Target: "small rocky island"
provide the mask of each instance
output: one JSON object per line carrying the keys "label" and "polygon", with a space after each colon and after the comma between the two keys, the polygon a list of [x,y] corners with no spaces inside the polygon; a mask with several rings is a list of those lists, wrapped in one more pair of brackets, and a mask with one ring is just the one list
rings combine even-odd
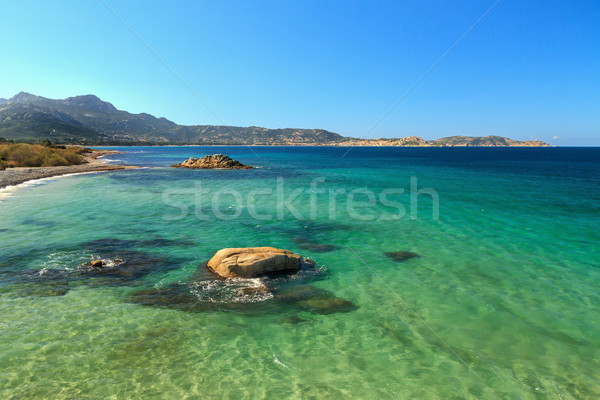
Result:
{"label": "small rocky island", "polygon": [[228,155],[216,154],[214,155],[208,155],[199,159],[192,157],[182,163],[173,165],[170,167],[181,168],[204,169],[252,169],[253,167],[245,165],[237,161],[230,158]]}

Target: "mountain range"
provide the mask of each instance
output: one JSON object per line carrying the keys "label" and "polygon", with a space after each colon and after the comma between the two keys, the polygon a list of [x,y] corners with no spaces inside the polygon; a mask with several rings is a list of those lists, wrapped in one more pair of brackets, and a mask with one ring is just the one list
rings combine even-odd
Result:
{"label": "mountain range", "polygon": [[271,129],[260,127],[245,127],[202,125],[179,125],[165,118],[158,118],[146,113],[135,114],[116,109],[111,103],[103,101],[94,95],[85,95],[56,100],[21,92],[9,99],[0,98],[0,137],[17,141],[40,141],[48,138],[55,143],[92,145],[113,144],[127,145],[132,144],[259,145],[319,145],[412,146],[548,146],[541,141],[528,141],[522,142],[496,136],[472,137],[457,136],[430,141],[417,137],[394,139],[358,139],[344,136],[322,129]]}

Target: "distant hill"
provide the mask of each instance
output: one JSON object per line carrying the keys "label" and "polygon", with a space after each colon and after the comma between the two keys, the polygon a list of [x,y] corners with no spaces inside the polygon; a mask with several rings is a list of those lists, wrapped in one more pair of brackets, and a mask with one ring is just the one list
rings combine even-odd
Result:
{"label": "distant hill", "polygon": [[134,114],[116,109],[111,103],[103,101],[94,95],[85,95],[56,100],[22,92],[9,99],[0,99],[0,136],[10,140],[23,141],[38,141],[49,139],[56,143],[93,145],[112,144],[187,144],[210,145],[220,144],[231,145],[325,145],[352,146],[500,146],[547,145],[541,142],[520,142],[496,136],[473,138],[458,136],[430,141],[417,137],[393,139],[357,139],[320,129],[271,129],[260,127],[245,127],[202,125],[185,126],[177,124],[164,118],[158,118],[146,113]]}
{"label": "distant hill", "polygon": [[474,137],[460,136],[451,136],[433,141],[434,144],[438,146],[480,146],[478,147],[487,146],[548,146],[548,144],[541,141],[534,140],[526,141],[517,141],[505,137],[495,136]]}

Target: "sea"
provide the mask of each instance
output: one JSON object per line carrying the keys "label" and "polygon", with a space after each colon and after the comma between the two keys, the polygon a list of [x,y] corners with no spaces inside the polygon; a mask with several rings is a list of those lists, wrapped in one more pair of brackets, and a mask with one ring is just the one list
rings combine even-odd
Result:
{"label": "sea", "polygon": [[[226,147],[165,146],[161,147],[110,147],[123,153],[106,156],[108,162],[143,167],[139,169],[50,178],[3,190],[0,201],[0,399],[121,399],[128,398],[193,399],[600,399],[600,148],[450,148]],[[309,260],[299,272],[247,279],[220,279],[206,269],[206,262],[221,248],[270,246],[291,250]],[[222,153],[256,168],[245,170],[194,170],[169,167],[187,158]],[[102,259],[106,265],[99,269],[89,268],[90,260]]]}

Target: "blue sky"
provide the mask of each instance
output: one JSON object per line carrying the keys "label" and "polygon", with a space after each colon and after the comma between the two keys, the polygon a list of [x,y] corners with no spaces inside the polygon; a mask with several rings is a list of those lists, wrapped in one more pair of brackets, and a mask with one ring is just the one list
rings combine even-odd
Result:
{"label": "blue sky", "polygon": [[[519,139],[541,139],[557,145],[600,145],[600,2],[593,0],[556,1],[548,0],[501,0],[485,18],[372,130],[368,131],[396,101],[493,5],[494,1],[271,1],[249,2],[225,1],[112,1],[51,1],[5,0],[1,3],[0,32],[2,39],[2,61],[0,65],[0,97],[10,97],[22,90],[54,99],[83,94],[95,94],[120,109],[162,116],[181,124],[223,124],[245,126],[320,128],[355,137],[399,137],[415,135],[430,139],[459,134],[476,136],[494,134]],[[131,27],[152,50],[151,52],[120,20]],[[183,84],[153,53],[183,80]],[[217,114],[210,112],[192,91]]]}

